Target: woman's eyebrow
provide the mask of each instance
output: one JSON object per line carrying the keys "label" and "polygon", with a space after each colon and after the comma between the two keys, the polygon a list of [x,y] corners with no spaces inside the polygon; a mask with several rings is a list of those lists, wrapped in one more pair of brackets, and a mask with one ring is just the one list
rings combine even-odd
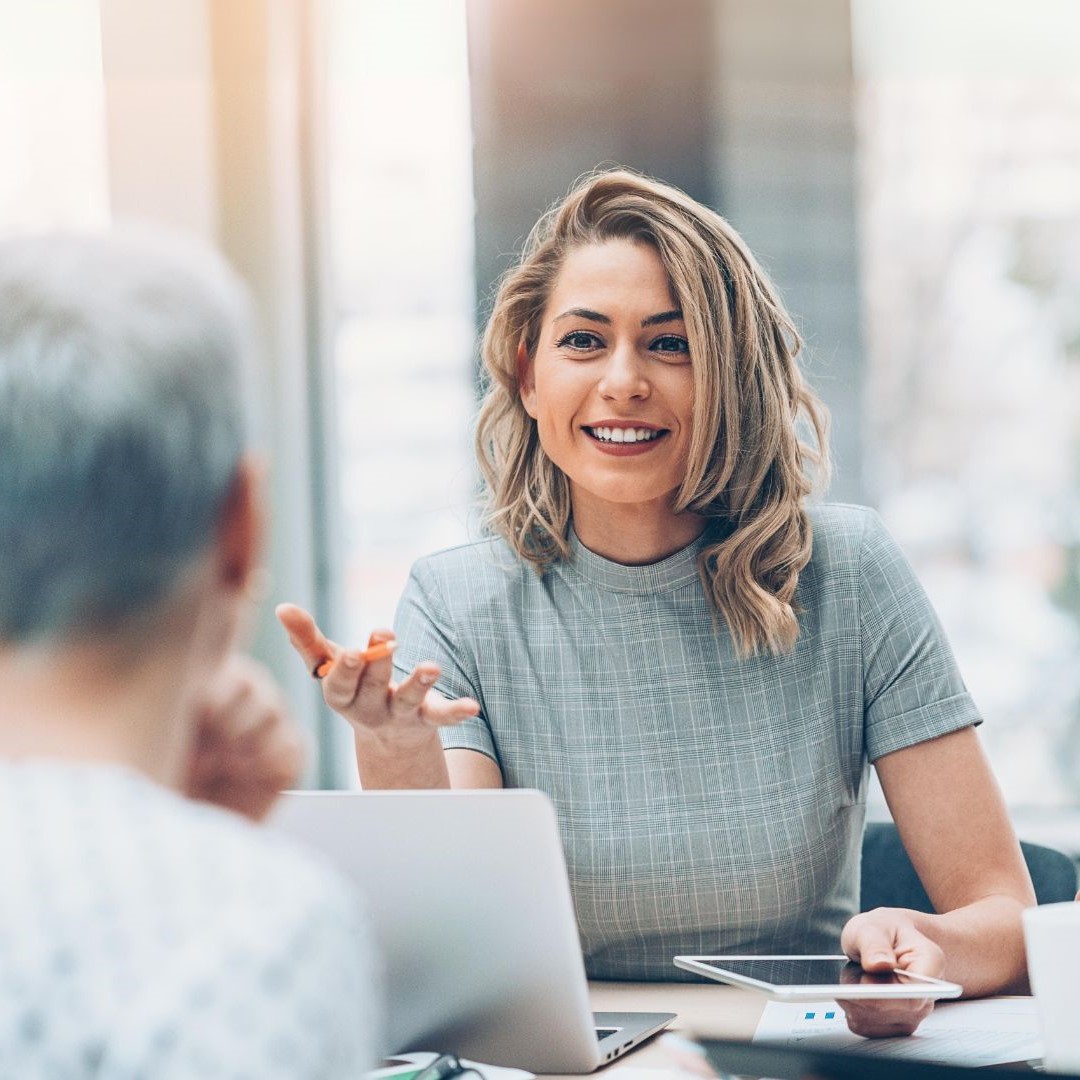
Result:
{"label": "woman's eyebrow", "polygon": [[[575,307],[568,310],[555,317],[555,322],[567,318],[581,318],[610,326],[612,320],[606,315],[587,308]],[[683,314],[678,308],[648,316],[641,323],[642,328],[665,323],[682,320]]]}
{"label": "woman's eyebrow", "polygon": [[642,320],[641,327],[646,327],[668,322],[679,321],[683,320],[683,314],[681,310],[677,309],[668,311],[649,316]]}
{"label": "woman's eyebrow", "polygon": [[582,318],[607,325],[611,325],[611,319],[607,316],[590,309],[575,307],[568,310],[557,316],[554,321],[558,321],[567,317]]}

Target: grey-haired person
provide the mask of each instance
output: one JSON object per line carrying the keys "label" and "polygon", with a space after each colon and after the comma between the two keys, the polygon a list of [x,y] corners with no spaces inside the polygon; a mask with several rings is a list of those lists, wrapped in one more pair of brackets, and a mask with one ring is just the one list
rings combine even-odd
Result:
{"label": "grey-haired person", "polygon": [[301,741],[267,672],[235,652],[258,567],[262,528],[259,477],[246,432],[244,372],[253,358],[247,297],[223,259],[175,236],[130,231],[112,235],[23,236],[0,239],[0,1074],[5,1076],[126,1077],[354,1077],[375,1063],[378,1023],[373,964],[359,903],[342,880],[257,824],[301,767]]}
{"label": "grey-haired person", "polygon": [[[599,979],[677,979],[674,954],[845,952],[871,970],[899,967],[959,981],[970,996],[1018,990],[1026,984],[1020,910],[1034,899],[1024,861],[974,727],[981,721],[928,600],[900,551],[873,511],[813,501],[814,486],[827,472],[826,413],[799,370],[799,336],[771,283],[733,228],[715,212],[668,185],[617,169],[588,176],[539,222],[500,285],[482,343],[487,385],[477,424],[477,450],[487,495],[489,537],[418,561],[398,609],[395,660],[370,662],[324,638],[304,611],[287,606],[278,613],[306,662],[334,659],[322,685],[326,701],[352,724],[363,786],[537,787],[551,795],[558,813],[588,972]],[[858,914],[861,838],[871,763],[938,915],[891,908]],[[912,1032],[930,1003],[851,1003],[846,1016],[853,1030],[874,1036]]]}

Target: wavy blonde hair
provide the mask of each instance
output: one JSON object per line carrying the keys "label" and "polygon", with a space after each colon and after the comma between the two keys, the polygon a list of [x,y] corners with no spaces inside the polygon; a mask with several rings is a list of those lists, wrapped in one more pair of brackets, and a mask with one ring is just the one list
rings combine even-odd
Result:
{"label": "wavy blonde hair", "polygon": [[[736,232],[723,218],[675,188],[622,169],[590,174],[541,218],[530,233],[519,261],[501,280],[481,345],[487,383],[477,422],[476,449],[485,486],[485,524],[540,570],[569,555],[568,533],[572,510],[569,480],[541,448],[535,421],[526,413],[519,394],[518,348],[534,355],[547,302],[567,254],[582,245],[624,240],[650,244],[660,256],[684,316],[692,362],[694,398],[687,472],[674,500],[675,512],[690,511],[724,524],[723,534],[703,548],[698,570],[716,612],[724,619],[742,656],[765,649],[778,654],[794,646],[799,631],[794,597],[800,573],[810,559],[813,538],[805,504],[816,480],[828,478],[828,412],[804,381],[796,361],[802,341],[769,280]],[[807,426],[812,444],[799,437],[799,424]]]}

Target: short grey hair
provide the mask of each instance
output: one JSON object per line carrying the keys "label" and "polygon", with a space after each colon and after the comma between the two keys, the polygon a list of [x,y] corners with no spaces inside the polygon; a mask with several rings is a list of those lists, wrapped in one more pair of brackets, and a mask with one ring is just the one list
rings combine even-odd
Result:
{"label": "short grey hair", "polygon": [[23,643],[78,636],[92,630],[114,628],[155,606],[209,542],[247,443],[244,397],[252,338],[250,304],[243,286],[221,257],[185,238],[158,231],[130,229],[103,235],[56,234],[0,238],[0,641]]}

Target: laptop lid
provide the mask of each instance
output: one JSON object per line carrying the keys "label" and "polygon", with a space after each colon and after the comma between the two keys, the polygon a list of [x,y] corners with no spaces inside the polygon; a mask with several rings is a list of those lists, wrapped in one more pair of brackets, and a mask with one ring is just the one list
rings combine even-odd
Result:
{"label": "laptop lid", "polygon": [[[384,960],[388,1046],[397,1053],[412,1050],[450,1051],[475,1060],[551,1073],[587,1072],[620,1054],[672,1020],[671,1014],[592,1015],[565,864],[552,803],[543,793],[526,790],[473,791],[291,792],[282,797],[269,822],[303,843],[320,849],[357,883],[367,898],[370,919]],[[613,1029],[602,1043],[597,1038],[597,1024]]]}

